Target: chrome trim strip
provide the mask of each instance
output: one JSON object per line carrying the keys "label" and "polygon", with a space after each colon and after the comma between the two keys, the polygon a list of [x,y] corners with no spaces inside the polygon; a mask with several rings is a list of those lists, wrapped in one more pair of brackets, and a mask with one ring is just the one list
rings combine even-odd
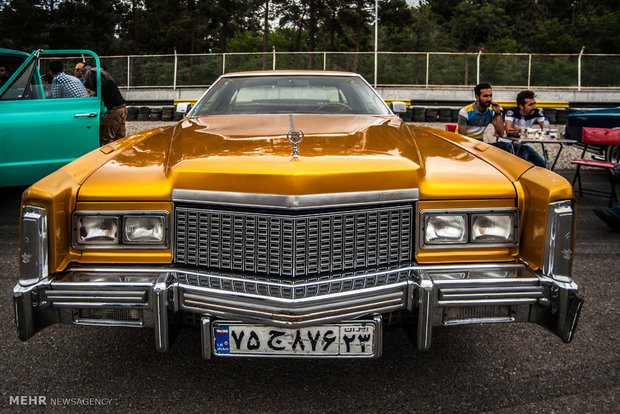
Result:
{"label": "chrome trim strip", "polygon": [[[67,270],[67,272],[102,273],[113,273],[117,274],[126,273],[150,273],[173,272],[191,274],[217,276],[209,272],[192,271],[184,268],[166,265],[159,265],[155,264],[147,267],[119,266],[73,264]],[[522,263],[483,263],[481,264],[471,263],[445,265],[441,264],[425,265],[411,264],[389,270],[389,272],[414,271],[440,271],[445,272],[454,271],[493,270],[491,269],[503,270],[507,269],[524,270],[528,268]],[[291,284],[297,285],[301,281],[290,279]],[[237,280],[250,281],[239,275]],[[367,273],[366,276],[370,275],[372,273]]]}
{"label": "chrome trim strip", "polygon": [[160,276],[153,286],[153,298],[154,302],[153,306],[154,316],[154,329],[156,350],[159,352],[164,352],[168,351],[169,347],[168,320],[168,302],[167,298],[169,282],[172,278],[171,274],[167,273]]}
{"label": "chrome trim strip", "polygon": [[202,359],[208,360],[212,358],[212,352],[213,346],[212,341],[215,341],[212,337],[211,331],[212,323],[211,318],[207,316],[203,316],[201,319],[201,343]]}
{"label": "chrome trim strip", "polygon": [[190,291],[199,293],[218,295],[238,298],[241,296],[249,300],[261,301],[264,303],[271,303],[275,306],[287,305],[293,308],[328,300],[341,299],[345,299],[362,295],[380,293],[385,291],[398,290],[399,294],[408,288],[408,284],[406,281],[385,285],[333,293],[328,293],[324,295],[311,296],[295,299],[291,299],[264,295],[238,292],[220,289],[206,288],[180,283],[179,285],[185,292]]}
{"label": "chrome trim strip", "polygon": [[119,327],[125,327],[142,328],[144,325],[143,321],[126,321],[104,320],[100,320],[81,318],[74,319],[74,325],[93,326]]}
{"label": "chrome trim strip", "polygon": [[309,194],[305,195],[286,195],[259,193],[224,192],[214,191],[201,191],[182,189],[173,189],[172,198],[175,203],[182,202],[209,204],[225,206],[268,208],[291,210],[298,210],[318,208],[326,208],[356,206],[365,206],[369,204],[384,204],[398,202],[413,202],[419,200],[419,189],[398,189],[377,191],[355,192]]}
{"label": "chrome trim strip", "polygon": [[22,209],[20,240],[19,251],[19,283],[23,286],[31,285],[48,276],[48,230],[46,209],[34,206],[26,205]]}
{"label": "chrome trim strip", "polygon": [[416,345],[418,350],[428,350],[431,345],[432,330],[433,310],[433,304],[432,300],[433,290],[433,282],[422,274],[422,280],[420,280],[418,296],[418,312],[417,335],[417,341]]}
{"label": "chrome trim strip", "polygon": [[375,345],[374,343],[375,348],[374,357],[381,357],[383,353],[383,319],[381,315],[373,315],[373,319],[375,323],[375,335],[374,333]]}
{"label": "chrome trim strip", "polygon": [[575,221],[574,206],[572,200],[564,200],[549,204],[548,210],[543,267],[543,274],[563,282],[572,282],[572,268],[574,248],[574,235]]}
{"label": "chrome trim strip", "polygon": [[286,326],[293,327],[314,325],[319,322],[327,322],[341,320],[347,317],[356,317],[372,313],[382,313],[406,308],[406,283],[394,286],[367,289],[349,292],[344,295],[337,294],[321,297],[313,297],[302,300],[283,300],[275,298],[252,295],[242,295],[231,292],[200,288],[180,284],[180,309],[196,313],[203,313],[220,316],[233,316],[244,320],[261,321],[278,326]]}

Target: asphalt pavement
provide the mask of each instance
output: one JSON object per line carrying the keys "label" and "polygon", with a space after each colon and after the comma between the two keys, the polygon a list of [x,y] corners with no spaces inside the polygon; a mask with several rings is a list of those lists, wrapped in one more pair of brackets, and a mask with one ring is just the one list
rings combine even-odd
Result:
{"label": "asphalt pavement", "polygon": [[[401,328],[387,328],[383,339],[384,353],[380,359],[361,360],[201,359],[199,333],[189,328],[180,330],[168,353],[156,353],[152,329],[110,328],[58,325],[48,327],[25,343],[17,338],[13,320],[12,289],[17,280],[18,217],[21,188],[4,189],[0,202],[0,411],[5,412],[213,412],[315,412],[319,413],[366,412],[388,413],[441,412],[498,412],[617,413],[620,381],[618,290],[620,273],[620,233],[611,232],[592,212],[592,208],[607,205],[602,198],[585,196],[579,199],[574,274],[585,300],[579,327],[573,341],[568,345],[538,326],[527,324],[462,326],[435,329],[430,351],[418,352]],[[586,184],[604,185],[605,175],[585,174]],[[561,171],[567,177],[571,171]]]}

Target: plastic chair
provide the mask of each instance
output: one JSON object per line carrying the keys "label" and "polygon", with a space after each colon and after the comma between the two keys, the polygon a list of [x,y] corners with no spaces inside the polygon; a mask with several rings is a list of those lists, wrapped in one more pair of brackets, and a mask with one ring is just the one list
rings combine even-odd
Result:
{"label": "plastic chair", "polygon": [[451,132],[456,132],[457,126],[457,124],[446,124],[445,126],[445,130]]}
{"label": "plastic chair", "polygon": [[[617,199],[613,169],[619,165],[619,163],[584,158],[589,145],[600,145],[604,146],[611,145],[620,145],[620,129],[594,128],[582,127],[582,142],[585,146],[580,159],[572,160],[571,163],[577,166],[574,177],[571,182],[573,186],[577,180],[578,185],[579,195],[582,196],[584,192],[589,194],[609,197],[609,207],[612,207],[613,203]],[[581,181],[580,170],[581,166],[593,168],[601,168],[606,170],[609,178],[610,188],[610,192],[599,190],[587,189],[583,189]]]}

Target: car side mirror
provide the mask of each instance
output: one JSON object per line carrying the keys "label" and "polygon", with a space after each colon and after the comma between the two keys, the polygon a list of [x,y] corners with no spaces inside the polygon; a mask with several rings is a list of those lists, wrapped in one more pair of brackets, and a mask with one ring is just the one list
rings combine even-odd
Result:
{"label": "car side mirror", "polygon": [[180,102],[182,103],[178,103],[176,107],[176,112],[179,113],[186,114],[189,110],[191,106],[191,103],[189,102]]}
{"label": "car side mirror", "polygon": [[405,103],[406,102],[398,101],[393,101],[392,104],[392,111],[396,114],[401,114],[406,113],[407,107]]}

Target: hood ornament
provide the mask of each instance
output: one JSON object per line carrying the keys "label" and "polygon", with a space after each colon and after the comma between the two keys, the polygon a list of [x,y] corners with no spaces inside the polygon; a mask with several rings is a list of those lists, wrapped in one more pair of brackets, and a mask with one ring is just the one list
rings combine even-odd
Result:
{"label": "hood ornament", "polygon": [[294,126],[292,113],[289,115],[290,121],[290,129],[287,133],[287,138],[292,145],[292,158],[299,158],[298,148],[298,144],[304,139],[304,134],[302,130],[296,131]]}

